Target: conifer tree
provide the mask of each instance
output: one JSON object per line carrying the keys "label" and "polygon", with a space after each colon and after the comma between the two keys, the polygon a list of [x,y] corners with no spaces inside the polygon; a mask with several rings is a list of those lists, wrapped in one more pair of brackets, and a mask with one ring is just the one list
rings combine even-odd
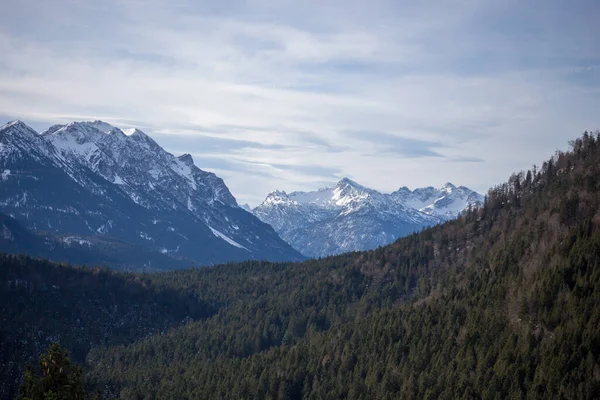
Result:
{"label": "conifer tree", "polygon": [[26,370],[18,398],[20,400],[71,400],[84,399],[85,395],[81,368],[71,363],[67,352],[56,343],[48,347],[48,352],[42,355],[39,361],[39,368],[35,372],[31,367]]}

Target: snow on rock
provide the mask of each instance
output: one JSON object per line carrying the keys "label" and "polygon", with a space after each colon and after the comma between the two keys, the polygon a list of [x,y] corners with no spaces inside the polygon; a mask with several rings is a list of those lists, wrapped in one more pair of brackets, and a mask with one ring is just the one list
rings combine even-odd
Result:
{"label": "snow on rock", "polygon": [[219,231],[215,229],[209,225],[209,229],[211,230],[214,235],[222,239],[228,243],[236,247],[246,250],[248,250],[248,249],[235,241]]}
{"label": "snow on rock", "polygon": [[387,194],[368,188],[348,178],[343,178],[335,186],[308,192],[294,192],[274,191],[256,208],[251,211],[264,222],[269,223],[288,243],[310,256],[324,256],[349,251],[370,249],[387,244],[402,236],[421,229],[456,217],[464,210],[470,206],[474,207],[483,203],[483,196],[463,186],[457,187],[450,183],[445,183],[439,190],[432,187],[412,190],[404,187],[395,192]]}
{"label": "snow on rock", "polygon": [[92,246],[92,242],[89,240],[74,236],[69,236],[65,237],[62,237],[60,240],[67,245],[77,244],[81,246],[85,246],[90,247]]}

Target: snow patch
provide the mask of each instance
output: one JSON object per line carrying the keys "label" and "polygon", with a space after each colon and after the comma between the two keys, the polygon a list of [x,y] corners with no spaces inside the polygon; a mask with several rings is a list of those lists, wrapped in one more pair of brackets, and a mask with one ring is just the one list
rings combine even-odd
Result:
{"label": "snow patch", "polygon": [[60,239],[61,241],[67,245],[78,244],[82,246],[92,247],[90,246],[92,245],[91,241],[77,237],[73,236],[68,236],[70,237],[64,237]]}
{"label": "snow patch", "polygon": [[224,240],[228,243],[236,247],[249,251],[247,248],[225,235],[224,234],[208,225],[208,226],[214,235]]}
{"label": "snow patch", "polygon": [[137,128],[128,128],[126,129],[121,129],[125,135],[130,136],[135,133],[136,129]]}
{"label": "snow patch", "polygon": [[193,212],[195,211],[195,206],[194,208],[193,204],[191,200],[191,197],[188,197],[187,206],[188,209]]}
{"label": "snow patch", "polygon": [[140,238],[150,241],[153,241],[154,239],[148,235],[148,234],[144,232],[140,232],[140,235],[139,233]]}
{"label": "snow patch", "polygon": [[11,231],[4,225],[2,225],[2,229],[0,231],[1,236],[6,240],[10,240],[13,241],[14,239]]}

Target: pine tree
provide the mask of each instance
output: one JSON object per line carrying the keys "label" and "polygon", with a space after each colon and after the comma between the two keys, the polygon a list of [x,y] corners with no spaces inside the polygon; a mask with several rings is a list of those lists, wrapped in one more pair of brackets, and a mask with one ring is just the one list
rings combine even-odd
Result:
{"label": "pine tree", "polygon": [[18,398],[20,400],[71,400],[84,399],[85,395],[81,368],[71,363],[67,352],[54,342],[49,348],[47,353],[42,355],[39,362],[39,370],[35,371],[30,367],[26,370]]}

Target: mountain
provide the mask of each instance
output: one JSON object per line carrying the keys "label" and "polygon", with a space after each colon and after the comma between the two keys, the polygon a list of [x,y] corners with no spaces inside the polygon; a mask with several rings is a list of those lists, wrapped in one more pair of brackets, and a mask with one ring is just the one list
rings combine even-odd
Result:
{"label": "mountain", "polygon": [[189,153],[176,157],[166,151],[147,135],[138,129],[122,130],[100,121],[74,123],[53,126],[41,135],[20,121],[14,121],[0,128],[0,211],[13,217],[32,230],[80,236],[100,236],[122,241],[179,258],[192,259],[196,264],[204,265],[249,259],[300,260],[304,257],[282,240],[272,228],[241,208],[222,180],[214,174],[198,169]]}
{"label": "mountain", "polygon": [[459,187],[447,183],[439,189],[431,187],[410,191],[406,186],[388,195],[365,187],[348,178],[343,178],[333,187],[311,192],[289,192],[277,191],[270,193],[260,205],[252,210],[255,215],[263,221],[270,224],[287,242],[307,256],[319,257],[351,251],[372,249],[392,242],[398,238],[432,225],[455,218],[467,208],[479,206],[483,203],[483,196],[463,186]]}
{"label": "mountain", "polygon": [[482,205],[485,197],[464,186],[457,187],[448,181],[439,189],[431,187],[419,188],[412,191],[404,186],[390,195],[397,201],[428,215],[439,218],[444,221],[456,218],[459,214],[471,207],[472,208]]}

